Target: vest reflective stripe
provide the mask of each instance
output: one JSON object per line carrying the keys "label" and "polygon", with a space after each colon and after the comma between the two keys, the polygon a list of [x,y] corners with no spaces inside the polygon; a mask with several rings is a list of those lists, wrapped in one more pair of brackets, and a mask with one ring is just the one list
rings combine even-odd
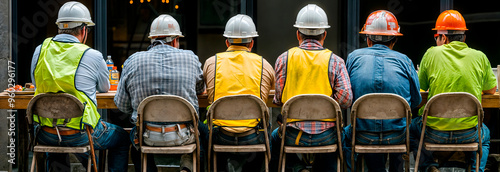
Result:
{"label": "vest reflective stripe", "polygon": [[[261,98],[261,85],[263,65],[263,58],[256,54],[245,51],[230,51],[216,54],[216,63],[214,93],[214,101],[222,97],[231,95],[250,94]],[[251,119],[247,120],[214,120],[214,124],[220,126],[232,126],[255,127],[258,123],[258,119]]]}
{"label": "vest reflective stripe", "polygon": [[[329,69],[329,64],[332,53],[329,49],[317,50],[306,50],[296,47],[289,49],[288,54],[286,72],[286,80],[282,95],[282,102],[283,104],[288,100],[294,96],[302,94],[321,94],[331,96],[333,92],[332,87],[330,83],[328,71]],[[304,120],[291,119],[287,119],[287,122],[303,121]],[[322,120],[325,121],[335,121],[335,118],[330,120]]]}
{"label": "vest reflective stripe", "polygon": [[[42,93],[53,93],[62,92],[71,94],[78,98],[84,105],[84,112],[83,117],[73,118],[66,122],[66,127],[80,130],[84,130],[84,124],[91,125],[94,129],[100,118],[96,105],[85,93],[76,89],[75,84],[75,75],[82,57],[85,52],[90,49],[87,45],[79,43],[68,43],[53,41],[52,38],[47,38],[43,43],[36,67],[34,71],[34,75],[36,86],[35,95]],[[53,119],[49,118],[45,118],[34,115],[33,117],[34,121],[44,126],[53,127],[52,124]],[[57,125],[64,125],[64,120],[62,119],[57,120]]]}

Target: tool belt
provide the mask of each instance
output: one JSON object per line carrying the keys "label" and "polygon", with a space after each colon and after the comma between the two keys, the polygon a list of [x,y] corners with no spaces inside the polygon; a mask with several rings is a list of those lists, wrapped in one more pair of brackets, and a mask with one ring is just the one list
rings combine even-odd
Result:
{"label": "tool belt", "polygon": [[247,136],[251,134],[256,133],[256,131],[259,129],[253,129],[240,133],[236,133],[230,132],[226,130],[222,127],[221,127],[219,131],[228,136],[235,137],[242,137]]}
{"label": "tool belt", "polygon": [[156,127],[148,125],[146,125],[146,129],[152,131],[162,133],[177,131],[179,129],[177,128],[183,129],[187,127],[187,125],[185,124],[178,124],[179,127],[175,126],[169,127]]}
{"label": "tool belt", "polygon": [[[80,133],[80,130],[73,129],[64,127],[58,127],[59,133],[59,135],[71,135],[75,134]],[[51,134],[58,135],[58,132],[56,128],[52,127],[41,127],[42,130],[46,132]]]}

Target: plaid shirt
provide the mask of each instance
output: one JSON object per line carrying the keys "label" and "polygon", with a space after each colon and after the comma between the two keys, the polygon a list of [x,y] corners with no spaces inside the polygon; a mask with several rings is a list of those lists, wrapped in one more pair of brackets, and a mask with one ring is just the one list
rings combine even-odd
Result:
{"label": "plaid shirt", "polygon": [[134,125],[137,121],[137,110],[138,106],[142,100],[149,96],[162,94],[167,95],[176,95],[184,98],[194,106],[198,112],[198,103],[197,94],[201,94],[205,89],[201,67],[198,57],[191,51],[178,49],[168,45],[157,45],[152,47],[147,51],[137,52],[130,56],[125,62],[123,68],[116,95],[114,101],[119,110],[127,114],[132,114],[131,121]]}
{"label": "plaid shirt", "polygon": [[[329,77],[333,91],[332,97],[337,101],[342,108],[347,108],[351,105],[353,97],[349,77],[345,65],[344,60],[332,53],[332,57],[330,59],[330,64],[328,72],[329,72]],[[276,75],[275,94],[274,98],[273,103],[278,105],[282,105],[282,95],[285,84],[286,79],[288,51],[282,54],[278,57],[275,65]],[[318,134],[330,128],[335,126],[335,122],[307,121],[301,121],[299,122],[290,123],[287,125],[293,127],[303,131],[310,134]],[[324,49],[322,45],[317,40],[308,39],[303,41],[299,48],[311,50]]]}

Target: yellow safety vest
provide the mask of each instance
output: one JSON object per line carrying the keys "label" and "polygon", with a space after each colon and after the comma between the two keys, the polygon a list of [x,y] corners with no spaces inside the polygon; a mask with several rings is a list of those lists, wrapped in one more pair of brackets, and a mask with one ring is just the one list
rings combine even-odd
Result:
{"label": "yellow safety vest", "polygon": [[[34,77],[37,87],[35,91],[35,95],[42,93],[55,93],[62,92],[74,95],[76,97],[84,104],[84,113],[82,117],[73,118],[66,122],[66,127],[80,130],[84,130],[84,124],[87,124],[95,128],[100,118],[96,105],[85,93],[76,89],[75,84],[75,75],[82,57],[85,52],[90,49],[87,45],[79,43],[69,43],[53,41],[52,38],[47,38],[43,43],[36,67],[34,71]],[[53,118],[43,118],[33,114],[33,120],[43,126],[52,127]],[[64,119],[57,120],[57,125],[64,125]]]}
{"label": "yellow safety vest", "polygon": [[[246,47],[238,46],[230,46],[227,52],[224,52],[216,54],[216,62],[214,93],[214,101],[222,97],[232,95],[250,94],[261,98],[261,85],[263,66],[263,58],[256,54],[247,51]],[[214,120],[214,125],[223,126],[254,127],[260,122],[256,119],[250,119],[248,120]]]}
{"label": "yellow safety vest", "polygon": [[[332,86],[330,83],[329,74],[329,64],[332,53],[329,49],[315,50],[307,50],[295,47],[288,50],[287,66],[286,71],[286,80],[282,95],[282,104],[294,96],[302,94],[321,94],[329,96],[332,96],[333,91]],[[292,119],[287,119],[287,122],[303,121],[304,120]],[[330,119],[322,121],[335,121],[335,119]]]}

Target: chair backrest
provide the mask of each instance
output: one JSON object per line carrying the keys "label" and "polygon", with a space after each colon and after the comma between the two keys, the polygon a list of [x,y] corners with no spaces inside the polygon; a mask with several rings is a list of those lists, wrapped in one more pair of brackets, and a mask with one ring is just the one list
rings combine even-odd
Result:
{"label": "chair backrest", "polygon": [[218,99],[211,105],[208,113],[210,118],[214,119],[227,120],[233,120],[256,119],[260,119],[265,118],[268,122],[268,109],[265,103],[258,97],[253,95],[246,94],[244,95],[237,95],[225,96]]}
{"label": "chair backrest", "polygon": [[366,119],[395,119],[409,117],[411,109],[407,101],[402,97],[396,94],[388,93],[371,93],[362,96],[355,101],[351,109],[352,122],[355,118]]}
{"label": "chair backrest", "polygon": [[60,119],[68,119],[82,116],[84,111],[84,106],[79,99],[72,95],[67,93],[41,93],[32,98],[29,103],[27,109],[27,116],[30,123],[32,122],[33,113],[41,117],[47,118]]}
{"label": "chair backrest", "polygon": [[332,98],[328,96],[320,94],[305,94],[301,95],[297,95],[291,98],[283,105],[282,109],[282,113],[284,116],[284,118],[287,118],[303,120],[313,120],[332,119],[336,119],[337,117],[341,118],[341,109],[337,102]]}
{"label": "chair backrest", "polygon": [[427,102],[424,110],[424,114],[431,116],[443,118],[459,118],[475,116],[480,116],[482,119],[482,108],[481,104],[477,98],[473,95],[469,93],[463,92],[451,92],[449,93],[444,93],[438,94],[434,96]]}
{"label": "chair backrest", "polygon": [[181,97],[173,95],[152,95],[142,100],[138,107],[138,114],[141,122],[147,121],[152,122],[178,122],[193,121],[197,121],[198,119],[197,113],[193,106],[185,99]]}

